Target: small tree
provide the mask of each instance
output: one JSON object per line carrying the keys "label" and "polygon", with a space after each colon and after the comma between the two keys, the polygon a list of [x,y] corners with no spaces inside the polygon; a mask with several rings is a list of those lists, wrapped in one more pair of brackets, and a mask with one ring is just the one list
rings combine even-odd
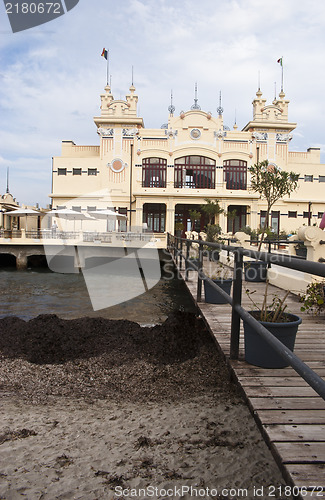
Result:
{"label": "small tree", "polygon": [[194,230],[195,226],[195,224],[196,220],[200,220],[201,218],[201,212],[200,212],[196,210],[189,210],[189,216],[191,220],[192,224],[192,231]]}
{"label": "small tree", "polygon": [[[229,211],[226,213],[227,219],[231,222],[229,223],[233,223],[233,222],[235,219],[237,215],[237,210],[235,209],[231,211]],[[233,228],[232,226],[232,230],[231,232],[233,233]],[[232,225],[233,227],[233,224],[231,224]]]}
{"label": "small tree", "polygon": [[203,199],[206,203],[207,204],[201,206],[201,210],[207,215],[208,219],[208,224],[214,224],[215,220],[215,217],[224,212],[224,211],[220,206],[218,200],[213,201],[207,198]]}
{"label": "small tree", "polygon": [[251,184],[250,191],[259,193],[261,198],[266,200],[267,206],[265,222],[262,229],[261,240],[259,244],[258,251],[260,251],[264,235],[269,222],[269,216],[273,205],[280,199],[286,195],[289,196],[297,188],[298,184],[299,174],[292,172],[288,172],[281,170],[277,167],[269,164],[268,160],[257,163],[248,169],[251,175]]}

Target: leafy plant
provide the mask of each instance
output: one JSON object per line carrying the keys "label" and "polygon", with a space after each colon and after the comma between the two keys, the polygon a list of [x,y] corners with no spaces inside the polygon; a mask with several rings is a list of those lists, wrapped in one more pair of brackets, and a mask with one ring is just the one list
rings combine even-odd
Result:
{"label": "leafy plant", "polygon": [[220,207],[219,202],[218,200],[213,201],[207,198],[203,199],[206,203],[207,204],[201,206],[201,210],[207,215],[209,221],[208,224],[214,225],[215,219],[218,215],[224,212],[224,210]]}
{"label": "leafy plant", "polygon": [[196,210],[189,210],[189,216],[191,220],[192,224],[192,230],[194,230],[195,224],[196,221],[201,219],[201,212],[200,212]]}
{"label": "leafy plant", "polygon": [[305,304],[300,308],[302,312],[307,312],[307,313],[311,312],[313,314],[318,315],[325,311],[325,295],[324,290],[325,284],[325,280],[319,282],[315,282],[311,283],[307,286],[305,294],[300,296],[300,301]]}
{"label": "leafy plant", "polygon": [[259,321],[270,322],[289,322],[290,320],[286,311],[287,306],[285,302],[290,292],[289,290],[287,291],[282,299],[275,293],[272,297],[270,302],[269,300],[268,291],[269,281],[266,281],[265,291],[264,293],[262,305],[260,306],[252,299],[252,295],[258,291],[256,290],[251,291],[246,288],[245,291],[247,296],[253,304],[257,311],[258,312],[254,311],[253,317]]}
{"label": "leafy plant", "polygon": [[[233,273],[233,270],[229,267],[225,265],[218,261],[216,263],[216,267],[208,274],[211,279],[225,280],[231,278]],[[228,257],[228,261],[230,260]]]}
{"label": "leafy plant", "polygon": [[181,222],[176,222],[175,225],[175,231],[183,231],[184,229],[184,224]]}
{"label": "leafy plant", "polygon": [[299,174],[294,173],[281,170],[277,167],[269,164],[268,160],[257,163],[248,169],[251,175],[251,184],[250,191],[259,193],[261,198],[266,200],[267,206],[265,221],[262,231],[261,240],[259,244],[258,251],[260,251],[265,231],[268,226],[270,212],[273,205],[280,199],[287,195],[288,197],[297,188],[298,184]]}
{"label": "leafy plant", "polygon": [[221,233],[221,227],[217,224],[208,224],[206,227],[206,241],[209,242],[216,242],[218,238],[218,237]]}

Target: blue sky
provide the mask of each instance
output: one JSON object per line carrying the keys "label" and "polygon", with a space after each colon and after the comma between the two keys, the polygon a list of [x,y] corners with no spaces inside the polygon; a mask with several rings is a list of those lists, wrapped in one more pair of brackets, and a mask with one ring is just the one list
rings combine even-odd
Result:
{"label": "blue sky", "polygon": [[18,33],[12,34],[2,1],[0,8],[0,194],[6,191],[6,169],[10,166],[10,190],[19,202],[29,204],[39,203],[43,206],[51,202],[47,195],[51,192],[51,157],[60,154],[62,140],[73,140],[78,144],[99,144],[93,117],[99,113],[100,95],[106,82],[106,61],[100,56],[103,46],[110,50],[110,67],[113,97],[124,98],[131,83],[131,67],[134,66],[134,81],[139,97],[139,110],[147,127],[158,128],[167,121],[170,92],[172,88],[176,113],[189,109],[193,103],[195,82],[198,81],[198,94],[200,107],[215,114],[221,89],[225,124],[233,127],[236,111],[238,128],[242,128],[252,117],[252,100],[257,89],[259,71],[262,94],[270,103],[274,97],[275,81],[279,93],[281,81],[281,68],[276,60],[283,55],[284,67],[284,89],[289,102],[289,120],[299,123],[290,145],[291,150],[305,150],[310,147],[320,147],[325,154],[324,100],[323,93],[325,77],[325,3],[318,0],[299,2],[295,0],[199,0],[122,0],[80,0],[78,5],[67,14],[47,24]]}

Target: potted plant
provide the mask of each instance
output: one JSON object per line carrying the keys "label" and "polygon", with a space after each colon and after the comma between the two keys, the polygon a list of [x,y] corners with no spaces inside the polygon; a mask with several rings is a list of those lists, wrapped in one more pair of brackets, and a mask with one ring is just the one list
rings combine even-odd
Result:
{"label": "potted plant", "polygon": [[323,312],[325,312],[325,279],[319,282],[315,282],[311,283],[307,286],[305,294],[299,296],[300,302],[303,302],[305,304],[299,309],[303,312],[311,313],[315,315],[319,315]]}
{"label": "potted plant", "polygon": [[[232,275],[232,270],[228,267],[217,261],[216,267],[210,277],[210,279],[229,295],[230,295],[232,283],[233,282]],[[204,282],[205,302],[215,304],[223,304],[227,303],[226,299],[206,280]]]}
{"label": "potted plant", "polygon": [[[251,180],[250,191],[259,194],[261,198],[266,201],[266,208],[265,221],[263,226],[261,229],[261,237],[258,248],[260,252],[264,236],[269,226],[269,217],[274,204],[285,196],[289,196],[297,188],[298,184],[299,174],[292,172],[288,172],[281,169],[265,160],[257,163],[249,169]],[[258,271],[258,264],[244,264],[244,267],[247,266],[251,269],[250,273],[254,279],[248,279],[247,281],[266,281],[266,270],[267,264],[262,261],[256,261],[260,263],[261,271]],[[254,266],[255,271],[251,271]]]}
{"label": "potted plant", "polygon": [[184,224],[181,222],[176,222],[175,225],[175,232],[177,237],[181,237],[182,233],[184,229]]}
{"label": "potted plant", "polygon": [[303,244],[305,243],[297,243],[295,246],[295,251],[297,256],[302,258],[305,259],[307,258],[307,247]]}
{"label": "potted plant", "polygon": [[[206,227],[206,243],[211,242],[215,243],[218,239],[219,234],[220,235],[221,231],[221,227],[217,224],[208,224]],[[209,258],[209,261],[216,262],[219,260],[220,252],[220,250],[216,248],[209,246],[206,247],[206,252]]]}
{"label": "potted plant", "polygon": [[195,230],[196,222],[201,220],[201,212],[200,212],[196,210],[189,210],[189,216],[191,220],[192,224],[192,226],[191,230],[193,231]]}
{"label": "potted plant", "polygon": [[[282,299],[277,295],[274,295],[270,303],[268,303],[268,281],[267,281],[262,305],[260,308],[250,296],[257,291],[246,290],[247,295],[254,305],[254,310],[248,312],[257,320],[279,340],[292,351],[294,350],[296,335],[298,327],[302,320],[299,316],[286,312],[287,306],[285,302],[290,292],[288,290]],[[256,332],[252,326],[243,320],[244,331],[245,351],[245,359],[248,363],[265,368],[282,368],[289,365],[268,343],[263,337]]]}
{"label": "potted plant", "polygon": [[203,205],[201,205],[201,210],[205,213],[208,218],[208,224],[214,225],[220,214],[224,213],[224,210],[221,208],[218,200],[213,201],[208,198],[203,199],[207,203]]}
{"label": "potted plant", "polygon": [[196,243],[192,243],[191,248],[193,253],[189,256],[189,259],[185,261],[185,267],[187,274],[189,270],[197,270],[199,265],[199,254],[198,256],[199,249],[199,245]]}

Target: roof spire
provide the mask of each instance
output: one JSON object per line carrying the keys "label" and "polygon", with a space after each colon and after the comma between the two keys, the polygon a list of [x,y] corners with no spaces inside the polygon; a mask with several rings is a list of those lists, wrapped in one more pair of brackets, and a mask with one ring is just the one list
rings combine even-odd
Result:
{"label": "roof spire", "polygon": [[219,105],[217,109],[218,115],[220,116],[222,115],[224,110],[221,104],[222,104],[221,97],[221,90],[219,93]]}
{"label": "roof spire", "polygon": [[170,111],[170,115],[174,115],[173,114],[175,110],[175,106],[173,104],[173,92],[171,89],[171,102],[169,107],[168,108],[169,113]]}
{"label": "roof spire", "polygon": [[7,167],[7,180],[6,193],[8,194],[10,193],[9,188],[9,167]]}
{"label": "roof spire", "polygon": [[192,110],[199,110],[202,108],[198,105],[197,90],[197,81],[195,84],[195,94],[194,103],[191,107]]}

